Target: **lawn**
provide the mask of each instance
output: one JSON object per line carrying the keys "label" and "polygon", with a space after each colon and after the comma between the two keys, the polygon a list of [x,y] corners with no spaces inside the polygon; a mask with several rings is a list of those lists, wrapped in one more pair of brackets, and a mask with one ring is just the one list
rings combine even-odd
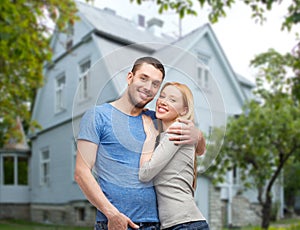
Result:
{"label": "lawn", "polygon": [[[270,224],[269,230],[300,230],[300,219],[298,218],[294,218],[296,219],[287,219],[279,220]],[[262,229],[258,226],[248,226],[250,227],[246,227],[235,229],[238,230],[260,230]],[[223,230],[234,230],[232,229],[224,228]]]}
{"label": "lawn", "polygon": [[65,226],[51,225],[35,223],[19,220],[0,220],[0,230],[45,230],[91,230],[94,228],[92,227],[77,227]]}

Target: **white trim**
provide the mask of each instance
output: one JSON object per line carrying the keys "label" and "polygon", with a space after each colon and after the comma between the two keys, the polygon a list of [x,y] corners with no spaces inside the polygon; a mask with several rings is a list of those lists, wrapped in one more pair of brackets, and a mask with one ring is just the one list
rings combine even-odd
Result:
{"label": "white trim", "polygon": [[[50,151],[49,147],[45,147],[45,148],[40,149],[40,163],[39,161],[40,169],[40,185],[43,186],[50,186]],[[48,152],[48,157],[45,159],[44,160],[43,153]],[[47,173],[48,174],[44,175],[45,171],[44,170],[44,166],[46,166]]]}
{"label": "white trim", "polygon": [[90,86],[91,88],[90,83],[89,71],[91,67],[91,60],[89,56],[78,63],[79,80],[78,85],[79,83],[78,89],[79,101],[82,101],[87,100],[90,95],[89,96]]}
{"label": "white trim", "polygon": [[65,108],[65,93],[66,77],[65,73],[61,73],[63,74],[59,74],[56,78],[55,85],[55,113],[57,113],[62,112]]}

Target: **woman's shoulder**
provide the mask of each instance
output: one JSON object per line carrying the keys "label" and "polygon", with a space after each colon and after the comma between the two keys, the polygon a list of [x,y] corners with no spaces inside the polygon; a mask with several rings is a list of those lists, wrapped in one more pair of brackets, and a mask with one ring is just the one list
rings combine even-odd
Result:
{"label": "woman's shoulder", "polygon": [[179,127],[187,126],[185,123],[177,121],[176,121],[170,125],[170,127],[174,127],[181,126]]}

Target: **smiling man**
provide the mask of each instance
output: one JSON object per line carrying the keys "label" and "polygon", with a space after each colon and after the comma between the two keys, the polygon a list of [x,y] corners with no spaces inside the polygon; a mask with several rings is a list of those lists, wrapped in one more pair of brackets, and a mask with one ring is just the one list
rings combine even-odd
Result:
{"label": "smiling man", "polygon": [[[110,103],[106,103],[92,108],[86,112],[81,121],[77,144],[78,148],[75,173],[75,179],[83,192],[87,198],[97,209],[95,229],[103,230],[149,229],[160,229],[157,209],[156,196],[154,188],[152,183],[144,183],[140,182],[138,177],[139,163],[143,145],[146,138],[143,126],[142,115],[145,114],[155,120],[155,112],[143,109],[156,95],[165,76],[165,71],[163,66],[160,61],[152,57],[143,57],[136,60],[132,69],[127,75],[127,82],[128,86],[124,94],[118,99]],[[176,134],[183,133],[174,143],[183,144],[189,143],[192,144],[198,143],[197,147],[201,152],[204,148],[205,142],[200,131],[190,121],[184,121],[189,124],[183,130],[175,129],[171,132]],[[92,169],[95,170],[93,175]]]}

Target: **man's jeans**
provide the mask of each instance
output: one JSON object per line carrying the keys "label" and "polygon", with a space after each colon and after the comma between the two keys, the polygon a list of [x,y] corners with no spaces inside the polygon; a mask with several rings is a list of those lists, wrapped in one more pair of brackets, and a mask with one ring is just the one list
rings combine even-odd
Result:
{"label": "man's jeans", "polygon": [[209,230],[209,226],[206,221],[202,220],[204,221],[198,221],[185,223],[179,224],[175,226],[165,229],[166,230]]}
{"label": "man's jeans", "polygon": [[[142,224],[144,223],[135,223],[140,226],[139,229],[140,230],[160,230],[160,224],[158,223],[154,223],[152,224],[148,223]],[[107,223],[103,222],[97,222],[94,227],[94,230],[108,230]],[[135,230],[133,229],[129,227],[128,226],[128,230]]]}

